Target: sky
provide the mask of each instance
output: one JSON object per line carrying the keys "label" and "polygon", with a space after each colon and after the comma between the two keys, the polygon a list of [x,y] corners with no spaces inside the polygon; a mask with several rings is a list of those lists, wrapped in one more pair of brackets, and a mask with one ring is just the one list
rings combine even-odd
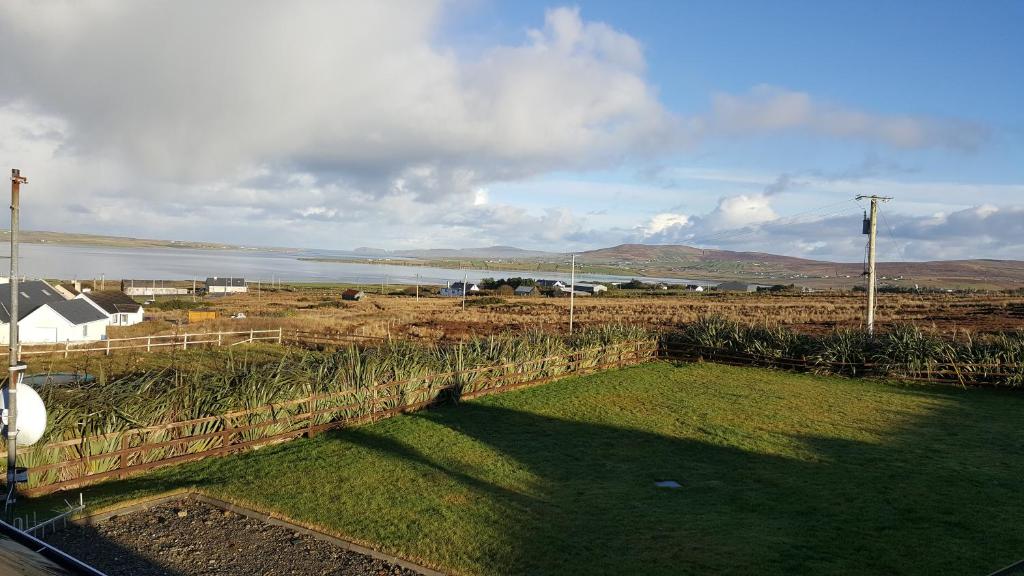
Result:
{"label": "sky", "polygon": [[846,261],[863,259],[862,194],[890,195],[879,221],[879,256],[885,260],[984,258],[1019,259],[1024,255],[1024,123],[1024,1],[949,2],[775,1],[500,2],[495,0],[324,1],[10,1],[0,3],[0,164],[20,168],[29,181],[23,192],[23,226],[27,229],[321,249],[513,246],[561,253],[628,243],[681,244]]}

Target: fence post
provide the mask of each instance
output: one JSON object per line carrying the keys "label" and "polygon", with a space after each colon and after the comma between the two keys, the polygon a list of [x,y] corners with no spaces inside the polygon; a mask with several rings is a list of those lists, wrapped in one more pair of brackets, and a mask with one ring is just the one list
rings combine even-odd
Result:
{"label": "fence post", "polygon": [[107,338],[106,343],[106,349],[105,353],[106,355],[110,355],[111,349],[110,343],[110,339],[108,338]]}
{"label": "fence post", "polygon": [[218,336],[217,344],[218,346],[222,346],[222,338],[223,334],[222,332],[218,332],[217,336]]}
{"label": "fence post", "polygon": [[253,343],[254,331],[252,328],[250,331],[249,343]]}
{"label": "fence post", "polygon": [[152,336],[147,336],[147,352],[151,352],[151,346]]}
{"label": "fence post", "polygon": [[69,340],[66,340],[65,344],[64,359],[68,358],[70,342]]}
{"label": "fence post", "polygon": [[129,434],[126,433],[121,436],[120,448],[122,452],[121,456],[119,457],[118,466],[119,470],[118,479],[123,479],[126,475],[125,469],[128,467],[128,458],[129,454],[126,451],[128,447],[128,438]]}
{"label": "fence post", "polygon": [[186,333],[185,335],[184,333],[183,346],[183,350],[185,350],[187,349],[188,339],[188,333]]}
{"label": "fence post", "polygon": [[277,344],[281,344],[282,343],[283,335],[283,328],[279,327],[278,329],[278,333]]}

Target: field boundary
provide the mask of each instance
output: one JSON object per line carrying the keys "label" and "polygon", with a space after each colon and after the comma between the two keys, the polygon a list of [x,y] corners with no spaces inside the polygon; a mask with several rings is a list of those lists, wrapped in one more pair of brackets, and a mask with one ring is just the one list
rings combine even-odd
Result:
{"label": "field boundary", "polygon": [[[282,342],[284,334],[281,328],[275,329],[186,333],[180,333],[122,338],[111,338],[95,341],[36,344],[26,344],[20,346],[20,356],[57,355],[63,354],[65,359],[71,354],[98,352],[108,355],[116,351],[131,350],[160,351],[179,348],[183,350],[200,345],[231,346],[262,341]],[[0,357],[8,357],[8,351],[4,348],[0,353]]]}
{"label": "field boundary", "polygon": [[440,373],[424,373],[410,378],[309,396],[218,415],[118,431],[96,436],[56,441],[19,450],[19,458],[42,462],[31,466],[33,485],[22,491],[29,496],[37,496],[115,478],[119,479],[156,468],[198,460],[207,457],[235,453],[304,436],[311,437],[329,430],[362,424],[444,403],[542,384],[563,378],[644,363],[658,357],[658,343],[653,339],[579,350],[566,354]]}
{"label": "field boundary", "polygon": [[779,356],[758,355],[732,349],[680,344],[663,344],[659,346],[658,357],[667,360],[708,362],[737,366],[770,368],[812,373],[865,378],[885,378],[902,381],[976,387],[1007,388],[1015,387],[1005,383],[1005,379],[1020,376],[1024,367],[1007,364],[986,364],[943,362],[932,362],[913,369],[879,363],[860,362],[856,363],[825,361]]}

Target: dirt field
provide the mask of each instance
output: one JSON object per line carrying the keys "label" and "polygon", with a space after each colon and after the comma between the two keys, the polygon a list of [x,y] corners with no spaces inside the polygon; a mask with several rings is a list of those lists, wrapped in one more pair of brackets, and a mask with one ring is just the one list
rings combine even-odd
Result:
{"label": "dirt field", "polygon": [[[568,298],[526,297],[506,297],[491,303],[480,302],[480,297],[470,298],[464,310],[460,299],[452,298],[368,294],[361,302],[342,302],[339,289],[310,288],[253,293],[207,299],[197,305],[219,312],[218,320],[187,325],[185,310],[147,310],[146,315],[158,320],[127,328],[111,330],[111,337],[133,336],[174,331],[244,330],[282,327],[286,330],[331,331],[358,335],[438,341],[459,339],[503,331],[536,328],[550,330],[567,328],[569,303]],[[865,294],[846,292],[804,294],[716,294],[640,295],[629,297],[579,297],[575,303],[575,322],[580,326],[613,322],[637,323],[657,327],[668,327],[714,313],[748,322],[782,323],[806,332],[825,332],[837,327],[857,327],[863,323]],[[886,324],[909,322],[944,332],[966,329],[978,333],[1024,328],[1024,297],[992,292],[988,294],[880,294],[876,319],[883,330]],[[234,321],[228,316],[240,312],[248,317]]]}
{"label": "dirt field", "polygon": [[51,544],[114,576],[158,576],[197,575],[240,576],[256,574],[356,576],[415,576],[416,572],[338,547],[309,535],[241,516],[200,502],[184,499],[180,501],[112,518],[93,526],[71,526],[47,538]]}

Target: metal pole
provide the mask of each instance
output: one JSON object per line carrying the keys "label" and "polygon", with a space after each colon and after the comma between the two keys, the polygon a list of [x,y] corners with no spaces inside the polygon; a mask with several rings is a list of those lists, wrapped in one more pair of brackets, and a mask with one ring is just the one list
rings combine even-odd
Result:
{"label": "metal pole", "polygon": [[573,253],[571,263],[571,273],[570,296],[569,332],[570,336],[573,332],[574,311],[575,275],[575,255]]}
{"label": "metal pole", "polygon": [[7,432],[7,474],[8,494],[5,506],[11,506],[16,500],[17,468],[16,463],[17,441],[17,386],[20,375],[24,368],[20,363],[18,333],[19,309],[18,249],[19,247],[20,185],[27,182],[27,178],[21,177],[19,169],[12,169],[11,178],[11,236],[10,259],[10,285],[11,293],[9,330],[9,360]]}
{"label": "metal pole", "polygon": [[468,273],[464,275],[463,289],[462,302],[462,309],[465,310],[466,304],[466,296],[468,276]]}
{"label": "metal pole", "polygon": [[420,276],[418,273],[416,276],[416,299],[418,302],[419,298],[419,290]]}

